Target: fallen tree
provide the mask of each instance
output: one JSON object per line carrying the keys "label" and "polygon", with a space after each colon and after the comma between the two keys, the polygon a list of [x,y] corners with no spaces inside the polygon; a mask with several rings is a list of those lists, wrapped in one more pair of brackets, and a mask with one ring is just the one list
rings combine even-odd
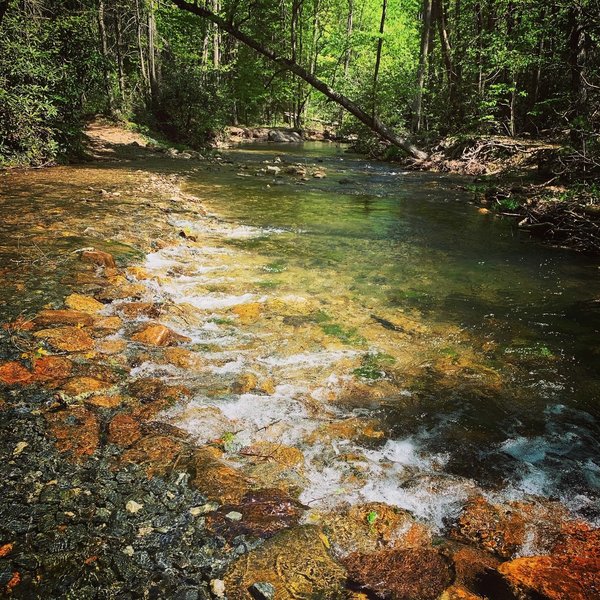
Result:
{"label": "fallen tree", "polygon": [[182,0],[171,0],[178,8],[195,14],[208,20],[243,43],[281,67],[295,74],[332,101],[340,105],[377,134],[394,145],[402,149],[414,157],[421,160],[427,159],[428,155],[406,139],[398,135],[375,116],[368,113],[347,97],[332,88],[326,83],[311,73],[293,60],[280,56],[257,40],[242,31],[231,21],[227,20],[205,7]]}

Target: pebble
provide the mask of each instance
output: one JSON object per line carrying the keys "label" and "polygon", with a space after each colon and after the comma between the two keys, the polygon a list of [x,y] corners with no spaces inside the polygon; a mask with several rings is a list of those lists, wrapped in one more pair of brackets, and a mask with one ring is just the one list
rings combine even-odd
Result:
{"label": "pebble", "polygon": [[210,583],[212,593],[218,598],[221,598],[225,597],[225,584],[223,580],[219,579],[213,579]]}
{"label": "pebble", "polygon": [[232,521],[238,521],[242,520],[243,516],[242,514],[236,511],[231,511],[225,515],[226,518]]}
{"label": "pebble", "polygon": [[135,514],[140,511],[143,507],[143,504],[137,503],[137,502],[133,500],[131,500],[126,503],[126,510],[131,513]]}

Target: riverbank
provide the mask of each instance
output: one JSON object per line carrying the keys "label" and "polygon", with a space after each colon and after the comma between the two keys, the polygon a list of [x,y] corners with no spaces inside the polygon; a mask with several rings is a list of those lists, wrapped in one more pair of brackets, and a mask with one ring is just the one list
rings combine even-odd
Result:
{"label": "riverbank", "polygon": [[[0,409],[2,418],[3,492],[0,549],[0,585],[15,598],[115,596],[119,597],[230,598],[361,597],[432,598],[522,597],[581,598],[598,587],[597,529],[556,502],[533,496],[509,500],[444,474],[442,455],[430,463],[406,445],[385,443],[390,428],[379,414],[364,411],[393,397],[396,405],[418,401],[410,394],[434,385],[493,398],[504,381],[470,336],[456,327],[426,322],[418,311],[371,314],[357,304],[338,269],[339,285],[326,295],[313,289],[302,296],[285,282],[307,285],[306,274],[256,253],[256,244],[282,232],[273,228],[252,228],[215,214],[208,200],[190,192],[188,180],[228,169],[242,182],[249,176],[263,177],[266,194],[285,167],[277,157],[251,166],[164,152],[143,148],[143,141],[96,132],[93,166],[7,174],[2,182],[6,231],[1,244],[5,282],[0,305],[3,320]],[[412,512],[387,503],[384,495],[350,502],[352,493],[378,478],[393,482],[392,491],[410,492],[408,473],[420,469],[420,498]],[[298,185],[332,175],[319,163],[288,175]],[[425,518],[438,498],[457,503],[442,519]],[[330,488],[314,488],[333,472]],[[380,471],[370,470],[368,454]]]}

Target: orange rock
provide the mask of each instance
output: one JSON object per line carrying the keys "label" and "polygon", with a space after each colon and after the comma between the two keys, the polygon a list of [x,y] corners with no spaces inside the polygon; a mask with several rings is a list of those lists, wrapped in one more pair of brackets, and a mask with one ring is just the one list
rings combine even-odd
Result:
{"label": "orange rock", "polygon": [[4,330],[23,331],[31,331],[35,325],[33,321],[25,318],[23,316],[19,316],[15,321],[9,323],[5,323],[1,326]]}
{"label": "orange rock", "polygon": [[111,301],[129,298],[140,298],[146,293],[146,287],[142,284],[126,283],[115,286],[111,286],[102,290],[96,294],[96,297],[105,301]]}
{"label": "orange rock", "polygon": [[256,376],[252,373],[244,373],[239,376],[233,387],[234,392],[238,394],[243,394],[248,393],[256,389],[258,385],[258,380]]}
{"label": "orange rock", "polygon": [[135,419],[129,414],[122,413],[116,415],[109,424],[108,431],[108,438],[109,442],[125,447],[129,447],[139,439],[141,438],[142,434],[139,421]]}
{"label": "orange rock", "polygon": [[89,314],[94,314],[104,309],[104,305],[102,303],[91,297],[83,295],[74,292],[65,299],[65,305],[69,308],[75,311],[78,311]]}
{"label": "orange rock", "polygon": [[75,377],[62,386],[63,391],[70,396],[76,396],[97,391],[110,387],[109,383],[90,377]]}
{"label": "orange rock", "polygon": [[70,375],[72,368],[72,363],[68,358],[57,356],[46,356],[35,360],[33,367],[33,379],[38,382],[43,383],[47,383],[55,381],[59,381],[66,378]]}
{"label": "orange rock", "polygon": [[469,546],[461,546],[452,553],[456,575],[456,582],[471,589],[476,589],[478,580],[487,571],[497,568],[501,561],[491,554],[480,549]]}
{"label": "orange rock", "polygon": [[574,556],[535,556],[533,557],[520,558],[501,564],[498,570],[515,595],[520,598],[538,598],[548,600],[589,600],[593,598],[600,598],[600,558],[582,558]]}
{"label": "orange rock", "polygon": [[175,332],[163,325],[155,324],[146,327],[132,336],[132,339],[145,344],[157,346],[167,346],[174,345],[181,342],[188,342],[192,340]]}
{"label": "orange rock", "polygon": [[171,347],[164,350],[164,357],[165,361],[180,368],[188,370],[198,370],[203,366],[204,362],[200,354],[183,348]]}
{"label": "orange rock", "polygon": [[[121,457],[121,463],[134,463],[143,464],[146,468],[146,472],[149,477],[163,474],[169,470],[179,458],[184,448],[183,443],[168,436],[147,436],[140,439],[131,447],[124,452]],[[183,468],[185,464],[179,464]]]}
{"label": "orange rock", "polygon": [[565,524],[558,543],[552,550],[552,555],[561,555],[578,556],[582,558],[593,558],[600,559],[600,528],[593,528],[586,523],[574,521]]}
{"label": "orange rock", "polygon": [[268,395],[273,395],[275,392],[275,385],[272,379],[270,378],[266,378],[260,382],[260,391]]}
{"label": "orange rock", "polygon": [[31,380],[32,374],[21,364],[15,361],[10,361],[0,365],[0,381],[8,385],[21,384],[26,384]]}
{"label": "orange rock", "polygon": [[271,442],[258,442],[243,449],[240,453],[252,461],[274,461],[279,463],[283,466],[289,468],[296,467],[304,464],[304,454],[297,448]]}
{"label": "orange rock", "polygon": [[0,558],[4,558],[5,557],[11,553],[13,549],[13,545],[12,543],[8,543],[1,546],[0,547]]}
{"label": "orange rock", "polygon": [[46,413],[45,417],[49,424],[51,432],[56,439],[56,445],[59,452],[69,452],[72,459],[76,462],[82,461],[94,453],[98,445],[100,430],[97,418],[91,411],[79,406],[75,406],[70,409],[51,413]]}
{"label": "orange rock", "polygon": [[46,341],[53,347],[59,350],[74,352],[91,350],[94,345],[94,341],[89,334],[85,331],[76,327],[68,326],[51,329],[46,329],[36,332],[34,336]]}
{"label": "orange rock", "polygon": [[348,578],[363,589],[383,598],[393,598],[397,600],[408,600],[414,598],[421,600],[435,600],[451,584],[453,579],[451,567],[447,559],[435,550],[429,548],[403,550],[383,550],[370,554],[352,554],[341,561],[348,571]]}
{"label": "orange rock", "polygon": [[564,522],[568,517],[566,510],[556,503],[528,502],[512,502],[505,505],[491,503],[481,496],[468,501],[450,534],[455,539],[476,545],[503,558],[512,558],[519,549],[526,541],[535,543],[536,547],[549,550],[556,542],[560,535]]}
{"label": "orange rock", "polygon": [[249,303],[235,306],[231,309],[234,314],[238,315],[240,322],[245,325],[250,324],[255,322],[259,319],[261,312],[261,303]]}
{"label": "orange rock", "polygon": [[106,252],[98,250],[89,250],[81,253],[81,259],[86,262],[89,262],[101,266],[107,267],[116,268],[116,264],[113,256]]}
{"label": "orange rock", "polygon": [[349,439],[355,440],[366,439],[380,439],[384,437],[384,432],[377,429],[378,424],[376,420],[357,417],[352,417],[344,420],[331,422],[320,427],[311,434],[307,440],[311,443],[318,441],[326,440]]}
{"label": "orange rock", "polygon": [[210,500],[217,501],[223,504],[239,504],[243,497],[249,490],[250,482],[241,472],[221,461],[214,458],[211,452],[200,448],[194,455],[192,465],[194,475],[190,483]]}
{"label": "orange rock", "polygon": [[145,268],[138,266],[131,266],[126,269],[127,274],[139,280],[145,280],[151,278],[148,272]]}
{"label": "orange rock", "polygon": [[96,343],[96,348],[100,353],[105,354],[117,354],[125,350],[128,344],[123,340],[119,339],[106,339],[100,341]]}
{"label": "orange rock", "polygon": [[482,596],[474,594],[467,589],[462,586],[455,584],[446,589],[443,593],[439,598],[439,600],[484,600]]}
{"label": "orange rock", "polygon": [[93,317],[88,313],[77,310],[43,310],[34,319],[35,324],[40,326],[63,325],[70,325],[75,326],[79,325],[86,326],[93,324]]}
{"label": "orange rock", "polygon": [[19,572],[15,571],[6,586],[6,590],[8,594],[12,593],[12,590],[19,585],[21,581],[21,577]]}
{"label": "orange rock", "polygon": [[119,317],[115,316],[107,316],[103,317],[100,317],[94,320],[93,329],[102,331],[113,332],[118,331],[122,327],[123,323]]}
{"label": "orange rock", "polygon": [[118,407],[122,405],[124,401],[123,396],[96,395],[98,396],[93,396],[85,400],[85,404],[87,405],[105,409],[113,409]]}
{"label": "orange rock", "polygon": [[133,319],[143,316],[151,318],[156,318],[160,315],[161,309],[159,305],[149,302],[131,302],[118,305],[118,309],[128,318]]}

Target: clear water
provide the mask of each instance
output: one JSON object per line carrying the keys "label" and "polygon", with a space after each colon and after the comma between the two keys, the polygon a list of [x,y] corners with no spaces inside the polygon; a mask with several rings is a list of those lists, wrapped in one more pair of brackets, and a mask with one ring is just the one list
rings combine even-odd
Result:
{"label": "clear water", "polygon": [[[407,376],[401,393],[358,407],[384,421],[392,443],[400,444],[407,462],[441,460],[441,473],[476,481],[476,485],[510,494],[531,493],[561,499],[590,516],[598,515],[597,495],[600,488],[599,400],[600,396],[600,283],[598,262],[564,250],[543,247],[518,233],[510,222],[482,214],[468,202],[459,178],[400,171],[396,165],[369,162],[332,146],[306,144],[302,146],[248,146],[229,153],[238,177],[227,170],[190,180],[189,189],[231,227],[259,228],[261,234],[246,236],[241,228],[226,238],[226,246],[266,260],[266,272],[253,271],[247,277],[249,284],[261,282],[266,290],[309,297],[325,302],[336,322],[364,324],[375,314],[393,322],[396,315],[408,316],[428,329],[423,343],[414,343],[414,360],[406,365],[420,364],[416,375]],[[304,181],[289,176],[255,175],[255,169],[278,156],[282,158],[281,168],[292,162],[327,170],[327,178]],[[397,335],[381,327],[385,352],[393,353]],[[489,368],[498,376],[495,385],[479,384],[479,374]],[[387,495],[373,483],[370,498]],[[377,462],[385,459],[387,450],[378,448]],[[447,377],[455,364],[460,375]],[[402,378],[402,365],[397,365],[396,376]],[[239,164],[250,165],[240,172]]]}

